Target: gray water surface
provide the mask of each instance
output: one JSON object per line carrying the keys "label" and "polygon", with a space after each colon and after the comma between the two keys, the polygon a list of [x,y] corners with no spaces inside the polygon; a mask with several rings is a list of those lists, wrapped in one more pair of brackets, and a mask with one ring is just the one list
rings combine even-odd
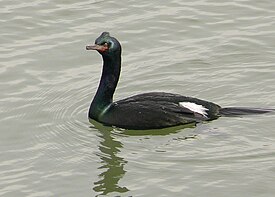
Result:
{"label": "gray water surface", "polygon": [[123,50],[123,64],[121,78],[115,96],[115,100],[143,92],[156,91],[164,91],[202,98],[226,106],[275,107],[275,2],[270,0],[260,1],[251,0],[215,1],[211,0],[183,1],[140,0],[118,1],[91,0],[75,1],[39,0],[27,1],[0,1],[1,26],[0,34],[0,196],[10,197],[91,196],[202,196],[225,197],[240,196],[245,197],[274,196],[275,168],[275,114],[229,118],[223,118],[195,126],[173,128],[149,133],[128,131],[106,127],[96,123],[88,123],[87,112],[91,101],[97,88],[102,66],[100,55],[93,51],[86,51],[85,46],[94,42],[102,31],[108,31],[122,42]]}

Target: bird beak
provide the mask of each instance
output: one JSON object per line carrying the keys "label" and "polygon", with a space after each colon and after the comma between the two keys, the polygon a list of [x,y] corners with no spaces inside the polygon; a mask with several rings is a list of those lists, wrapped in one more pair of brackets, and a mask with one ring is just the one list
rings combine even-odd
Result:
{"label": "bird beak", "polygon": [[86,50],[97,50],[97,51],[102,53],[108,51],[109,49],[108,45],[107,44],[106,42],[104,45],[96,45],[98,44],[86,46]]}
{"label": "bird beak", "polygon": [[90,45],[86,46],[86,50],[96,50],[100,51],[103,50],[103,46],[99,45],[95,45],[97,44],[93,45]]}

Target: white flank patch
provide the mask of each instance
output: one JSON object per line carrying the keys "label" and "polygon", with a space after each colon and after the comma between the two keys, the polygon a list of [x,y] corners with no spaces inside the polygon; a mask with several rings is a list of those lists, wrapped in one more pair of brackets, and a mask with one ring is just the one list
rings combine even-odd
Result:
{"label": "white flank patch", "polygon": [[208,115],[206,111],[208,111],[208,109],[201,105],[195,104],[197,103],[187,102],[180,102],[179,105],[188,109],[194,112],[195,113],[201,114],[202,116],[207,117],[207,115]]}

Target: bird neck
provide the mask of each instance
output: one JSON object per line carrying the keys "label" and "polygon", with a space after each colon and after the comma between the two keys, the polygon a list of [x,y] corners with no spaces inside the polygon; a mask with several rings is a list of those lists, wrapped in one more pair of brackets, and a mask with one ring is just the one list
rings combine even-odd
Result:
{"label": "bird neck", "polygon": [[114,93],[119,79],[121,66],[121,57],[119,53],[118,55],[114,56],[102,56],[103,58],[103,68],[99,86],[97,90],[96,94],[91,104],[89,112],[89,117],[96,119],[98,119],[104,112],[113,101],[113,95]]}

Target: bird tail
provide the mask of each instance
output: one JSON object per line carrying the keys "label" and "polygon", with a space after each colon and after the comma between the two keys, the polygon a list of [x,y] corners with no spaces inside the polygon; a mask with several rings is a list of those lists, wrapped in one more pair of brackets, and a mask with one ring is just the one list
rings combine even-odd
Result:
{"label": "bird tail", "polygon": [[219,114],[222,116],[235,116],[250,115],[263,114],[268,113],[275,112],[275,109],[256,108],[237,107],[225,107],[227,108],[222,108],[219,110]]}

